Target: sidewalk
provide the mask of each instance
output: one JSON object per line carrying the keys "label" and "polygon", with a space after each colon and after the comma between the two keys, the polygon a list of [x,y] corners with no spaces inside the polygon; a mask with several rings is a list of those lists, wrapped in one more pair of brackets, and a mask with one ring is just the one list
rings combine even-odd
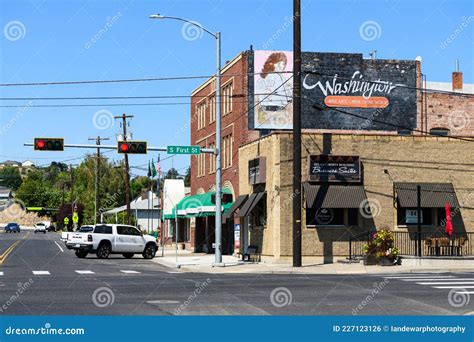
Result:
{"label": "sidewalk", "polygon": [[214,254],[193,253],[182,250],[178,251],[177,264],[176,261],[176,251],[173,249],[165,249],[163,258],[160,249],[153,261],[163,266],[184,272],[226,274],[340,274],[368,274],[391,273],[450,272],[474,272],[474,259],[437,259],[429,258],[420,260],[408,258],[402,260],[402,265],[398,266],[365,266],[361,263],[353,263],[335,262],[331,264],[324,264],[322,259],[307,265],[303,261],[303,266],[299,268],[294,268],[291,264],[279,263],[271,263],[259,262],[261,263],[244,262],[233,256],[223,256],[223,267],[213,267],[214,259]]}

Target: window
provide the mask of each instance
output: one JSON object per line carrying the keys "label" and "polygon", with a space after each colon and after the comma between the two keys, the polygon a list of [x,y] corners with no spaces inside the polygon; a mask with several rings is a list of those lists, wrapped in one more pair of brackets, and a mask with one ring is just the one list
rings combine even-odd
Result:
{"label": "window", "polygon": [[205,155],[206,154],[202,153],[196,156],[197,160],[197,176],[200,177],[205,175]]}
{"label": "window", "polygon": [[227,168],[231,166],[232,166],[232,161],[233,157],[232,153],[233,149],[233,139],[232,134],[229,134],[222,139],[222,165],[223,169]]}
{"label": "window", "polygon": [[96,226],[94,230],[94,233],[103,234],[112,234],[112,228],[111,226],[103,225],[99,225],[101,226]]}
{"label": "window", "polygon": [[448,130],[450,129],[442,128],[433,128],[431,129],[430,130],[430,134],[438,136],[449,136],[450,131]]}
{"label": "window", "polygon": [[209,100],[210,114],[209,123],[212,123],[216,121],[216,98],[214,94],[213,96],[211,96]]}
{"label": "window", "polygon": [[202,103],[197,104],[196,110],[197,118],[198,129],[201,129],[205,127],[206,121],[205,119],[206,105],[205,101],[200,102]]}
{"label": "window", "polygon": [[128,228],[130,227],[124,226],[117,226],[117,234],[120,235],[129,235],[128,232]]}
{"label": "window", "polygon": [[[216,155],[214,154],[210,154],[209,157],[209,173],[211,174],[216,172]],[[215,148],[215,144],[210,144],[209,147],[210,149],[214,149]]]}
{"label": "window", "polygon": [[[417,225],[418,216],[417,213],[417,208],[404,208],[398,207],[397,212],[397,225],[404,226]],[[432,214],[433,209],[431,208],[421,208],[421,225],[433,225]]]}
{"label": "window", "polygon": [[256,206],[253,212],[253,214],[255,221],[255,226],[258,226],[263,227],[267,226],[267,206],[266,195],[264,195],[260,200]]}
{"label": "window", "polygon": [[222,109],[223,115],[225,115],[229,114],[232,110],[232,101],[233,83],[229,81],[222,89],[222,103],[221,107]]}

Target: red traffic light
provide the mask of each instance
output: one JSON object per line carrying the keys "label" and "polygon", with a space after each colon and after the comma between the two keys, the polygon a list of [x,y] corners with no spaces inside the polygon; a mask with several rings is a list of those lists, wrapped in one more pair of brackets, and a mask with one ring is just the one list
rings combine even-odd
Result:
{"label": "red traffic light", "polygon": [[34,141],[34,150],[45,151],[63,151],[64,149],[64,139],[62,138],[35,138]]}
{"label": "red traffic light", "polygon": [[43,149],[45,146],[45,141],[43,140],[40,140],[36,141],[36,147],[40,149]]}
{"label": "red traffic light", "polygon": [[147,142],[145,141],[119,141],[117,147],[117,151],[118,153],[127,154],[146,154],[147,152]]}
{"label": "red traffic light", "polygon": [[124,143],[120,144],[120,151],[125,152],[127,152],[129,149],[129,145],[127,143]]}

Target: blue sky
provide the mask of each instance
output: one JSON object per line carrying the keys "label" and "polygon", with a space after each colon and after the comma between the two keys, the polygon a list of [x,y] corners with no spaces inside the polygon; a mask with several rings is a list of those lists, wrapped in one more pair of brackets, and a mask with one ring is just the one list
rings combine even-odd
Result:
{"label": "blue sky", "polygon": [[[181,22],[150,20],[147,15],[155,13],[182,17],[196,21],[213,31],[222,31],[223,62],[253,45],[254,49],[292,50],[291,0],[231,0],[117,1],[1,0],[0,5],[0,83],[47,82],[209,75],[215,71],[215,41],[205,34],[197,39],[185,35]],[[417,56],[423,57],[422,70],[430,81],[450,81],[455,61],[459,59],[465,83],[474,83],[473,54],[474,10],[472,1],[417,1],[413,0],[331,1],[302,0],[302,47],[304,51],[368,53],[377,49],[377,57],[384,59],[413,59]],[[171,99],[118,100],[18,101],[0,100],[0,105],[93,104],[89,107],[33,108],[0,108],[0,159],[31,160],[40,165],[56,160],[75,164],[81,160],[69,160],[84,155],[84,150],[69,149],[61,153],[34,152],[31,147],[23,147],[23,142],[32,142],[33,136],[58,136],[70,143],[88,143],[87,138],[99,135],[115,140],[120,125],[105,123],[105,128],[94,122],[94,117],[108,111],[114,115],[131,114],[135,116],[129,125],[136,140],[148,140],[150,145],[161,146],[189,143],[189,130],[185,130],[190,114],[189,98]],[[188,95],[202,81],[190,80],[113,84],[61,85],[17,87],[0,87],[0,97],[62,97]],[[174,165],[184,173],[190,157],[178,156],[162,162],[163,171]],[[131,165],[146,164],[155,155],[131,156]],[[158,106],[109,106],[114,103],[163,103]],[[118,158],[115,152],[105,154],[110,158]]]}

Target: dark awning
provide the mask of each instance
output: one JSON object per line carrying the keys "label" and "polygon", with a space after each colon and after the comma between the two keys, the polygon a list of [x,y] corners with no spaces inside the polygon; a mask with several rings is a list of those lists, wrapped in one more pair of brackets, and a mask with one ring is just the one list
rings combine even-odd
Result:
{"label": "dark awning", "polygon": [[248,216],[262,198],[266,193],[267,192],[259,192],[257,193],[252,193],[246,201],[244,205],[242,206],[238,215],[240,217]]}
{"label": "dark awning", "polygon": [[241,195],[237,197],[237,198],[233,203],[231,207],[228,210],[223,216],[223,221],[224,221],[231,217],[237,209],[238,209],[243,205],[245,201],[248,197],[248,195]]}
{"label": "dark awning", "polygon": [[421,208],[444,208],[447,201],[451,207],[460,207],[456,195],[453,185],[450,183],[412,183],[400,182],[398,183],[394,183],[394,187],[400,206],[406,208],[417,208],[417,185],[420,185],[421,189]]}
{"label": "dark awning", "polygon": [[304,183],[304,189],[308,208],[359,208],[362,202],[367,200],[367,199],[363,185],[315,185],[307,183]]}

